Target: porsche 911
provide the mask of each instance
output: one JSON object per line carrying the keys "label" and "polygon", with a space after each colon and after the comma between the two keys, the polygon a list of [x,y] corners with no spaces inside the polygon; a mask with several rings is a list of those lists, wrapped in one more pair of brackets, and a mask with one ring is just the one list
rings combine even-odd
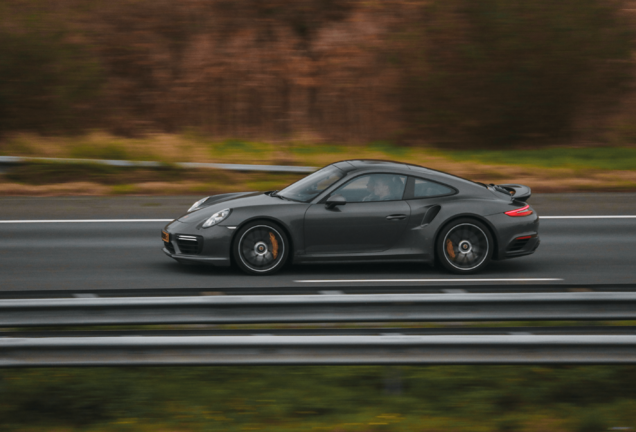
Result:
{"label": "porsche 911", "polygon": [[339,263],[412,261],[427,264],[439,264],[452,273],[469,274],[480,271],[492,261],[533,254],[540,244],[538,215],[526,202],[531,196],[530,187],[514,184],[486,184],[470,181],[453,175],[411,164],[372,160],[348,160],[331,164],[278,191],[230,193],[208,196],[198,201],[182,216],[167,225],[162,232],[163,253],[181,263],[205,263],[217,266],[235,265],[248,275],[271,275],[288,264],[315,263]]}

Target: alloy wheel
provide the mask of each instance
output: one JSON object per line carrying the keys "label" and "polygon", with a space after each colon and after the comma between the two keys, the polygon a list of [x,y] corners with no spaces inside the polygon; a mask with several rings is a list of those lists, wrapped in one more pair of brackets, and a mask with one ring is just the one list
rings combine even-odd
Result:
{"label": "alloy wheel", "polygon": [[461,271],[469,271],[475,269],[481,265],[489,257],[490,246],[487,235],[481,228],[474,224],[470,223],[463,223],[453,226],[446,234],[443,241],[443,249],[444,257],[451,266]]}
{"label": "alloy wheel", "polygon": [[253,272],[260,273],[269,272],[279,265],[285,253],[285,241],[279,232],[271,226],[263,225],[256,225],[243,232],[238,244],[238,253],[243,265]]}

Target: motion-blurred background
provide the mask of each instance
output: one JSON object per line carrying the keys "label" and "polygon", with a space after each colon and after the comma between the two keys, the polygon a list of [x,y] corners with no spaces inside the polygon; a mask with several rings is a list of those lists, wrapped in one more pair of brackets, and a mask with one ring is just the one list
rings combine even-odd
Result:
{"label": "motion-blurred background", "polygon": [[[382,1],[342,0],[92,0],[4,0],[0,5],[0,155],[110,159],[235,162],[319,166],[341,159],[360,157],[406,160],[482,180],[527,182],[537,190],[623,190],[636,188],[636,124],[634,44],[636,36],[636,2],[607,0],[509,0],[398,0]],[[2,194],[127,193],[192,193],[225,189],[282,186],[295,178],[274,176],[244,176],[231,182],[221,173],[155,172],[96,170],[92,167],[32,165],[5,174],[0,185]]]}
{"label": "motion-blurred background", "polygon": [[[0,164],[0,195],[210,194],[219,192],[280,189],[301,175],[182,169],[175,162],[204,162],[320,166],[339,160],[364,157],[412,162],[485,182],[519,182],[537,191],[636,191],[636,1],[613,0],[1,0],[0,5],[0,156],[159,161],[161,168],[126,168],[81,162],[31,160],[20,164]],[[633,366],[485,367],[282,367],[44,369],[0,370],[0,429],[20,431],[305,431],[481,431],[592,432],[636,425],[636,370]]]}

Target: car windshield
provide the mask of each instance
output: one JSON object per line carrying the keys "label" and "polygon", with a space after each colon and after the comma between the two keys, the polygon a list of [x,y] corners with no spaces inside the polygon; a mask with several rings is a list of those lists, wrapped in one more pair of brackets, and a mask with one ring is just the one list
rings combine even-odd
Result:
{"label": "car windshield", "polygon": [[331,165],[317,171],[280,191],[278,195],[291,200],[304,202],[308,202],[317,196],[334,183],[344,177],[345,173],[336,167]]}

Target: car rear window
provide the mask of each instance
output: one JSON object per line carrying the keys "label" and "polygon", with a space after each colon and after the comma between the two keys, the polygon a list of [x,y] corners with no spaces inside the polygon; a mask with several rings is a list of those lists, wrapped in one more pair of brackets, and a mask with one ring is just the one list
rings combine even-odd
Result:
{"label": "car rear window", "polygon": [[414,183],[413,198],[427,198],[445,195],[449,195],[455,192],[452,188],[438,183],[423,179],[418,178],[414,178]]}

